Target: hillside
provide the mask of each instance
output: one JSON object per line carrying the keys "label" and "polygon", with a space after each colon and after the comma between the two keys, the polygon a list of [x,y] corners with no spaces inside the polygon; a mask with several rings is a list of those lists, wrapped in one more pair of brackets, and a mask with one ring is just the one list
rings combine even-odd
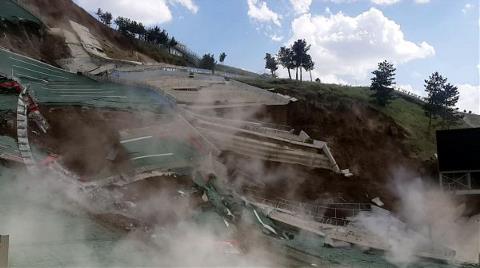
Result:
{"label": "hillside", "polygon": [[[293,96],[315,106],[332,105],[344,105],[352,102],[356,105],[360,105],[374,113],[379,113],[391,120],[405,132],[405,136],[402,142],[406,145],[412,156],[421,160],[427,160],[431,158],[436,151],[435,138],[435,133],[434,129],[428,131],[428,120],[419,102],[413,100],[409,97],[402,94],[398,94],[396,99],[388,107],[381,107],[371,102],[370,95],[371,93],[368,87],[356,87],[331,84],[320,84],[312,82],[297,82],[285,79],[244,79],[243,82],[263,88],[268,89],[274,88],[276,92]],[[468,116],[473,123],[477,121],[479,116],[473,115]],[[461,121],[456,127],[469,127],[465,122]],[[439,122],[435,121],[432,125],[438,125]]]}
{"label": "hillside", "polygon": [[[0,16],[8,19],[1,22],[0,32],[4,34],[4,38],[0,39],[0,45],[15,52],[26,55],[57,66],[68,67],[61,63],[72,56],[77,57],[86,57],[80,54],[75,47],[78,43],[66,37],[76,33],[71,22],[77,23],[89,31],[92,36],[99,43],[101,52],[111,59],[132,61],[150,64],[164,63],[173,65],[198,67],[198,58],[192,58],[187,54],[183,56],[171,55],[167,49],[136,39],[127,37],[100,22],[88,12],[70,0],[25,0],[13,1],[9,0],[2,3]],[[257,74],[233,67],[218,64],[217,71],[247,76],[256,76]],[[23,21],[17,22],[15,17],[27,18],[27,23]]]}
{"label": "hillside", "polygon": [[99,41],[107,55],[112,58],[152,63],[156,61],[182,65],[186,64],[185,60],[179,57],[171,55],[166,51],[145,46],[127,38],[112,29],[101,23],[86,11],[70,0],[34,0],[30,1],[20,0],[19,3],[36,16],[49,28],[61,28],[71,30],[70,20],[85,26]]}

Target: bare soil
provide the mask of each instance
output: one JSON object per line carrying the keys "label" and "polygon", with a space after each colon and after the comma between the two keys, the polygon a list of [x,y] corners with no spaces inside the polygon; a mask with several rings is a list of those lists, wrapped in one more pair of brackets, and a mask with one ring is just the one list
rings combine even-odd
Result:
{"label": "bare soil", "polygon": [[121,193],[122,197],[118,201],[119,203],[128,202],[134,207],[135,214],[126,216],[119,214],[107,213],[94,215],[96,218],[106,224],[125,231],[132,231],[136,230],[144,232],[149,232],[156,226],[160,226],[164,227],[176,225],[178,222],[191,216],[195,209],[202,205],[203,201],[201,199],[202,192],[197,192],[185,197],[181,197],[177,190],[184,189],[190,189],[194,186],[192,180],[186,176],[157,176],[133,183],[120,188],[114,187],[116,191]]}
{"label": "bare soil", "polygon": [[[231,182],[240,188],[259,191],[255,194],[274,198],[284,198],[310,202],[368,202],[375,197],[379,196],[389,209],[395,206],[396,198],[390,187],[396,169],[404,168],[418,175],[429,174],[432,167],[413,158],[404,142],[405,134],[404,130],[387,117],[366,106],[356,103],[341,104],[331,103],[323,103],[320,108],[300,101],[286,106],[274,106],[261,108],[252,116],[251,120],[260,120],[282,125],[289,125],[299,131],[303,129],[315,139],[327,141],[336,160],[341,168],[349,168],[356,176],[347,178],[329,171],[299,166],[267,162],[250,159],[226,152],[221,156],[229,169]],[[85,178],[106,173],[130,172],[131,168],[126,154],[119,145],[118,130],[150,125],[143,116],[126,112],[75,107],[58,107],[52,108],[44,107],[41,111],[52,127],[47,136],[30,135],[35,143],[60,156],[66,168]],[[227,116],[242,112],[237,109],[216,109],[215,114]],[[119,153],[115,161],[106,160],[106,155],[115,148]],[[260,171],[252,167],[252,163],[261,167]]]}
{"label": "bare soil", "polygon": [[89,29],[90,33],[95,36],[102,46],[106,54],[111,58],[154,63],[158,60],[176,64],[185,63],[179,58],[173,57],[167,53],[167,55],[159,56],[157,51],[143,47],[135,43],[135,41],[127,38],[120,33],[99,22],[96,18],[92,16],[89,12],[95,12],[95,10],[90,10],[86,11],[71,0],[20,0],[19,2],[29,10],[33,14],[38,17],[50,28],[62,28],[72,31],[69,21],[71,20],[80,24]]}
{"label": "bare soil", "polygon": [[[341,169],[349,168],[356,176],[347,178],[329,171],[317,169],[314,170],[301,166],[261,162],[262,170],[248,175],[265,184],[264,187],[254,187],[258,194],[271,198],[284,198],[312,202],[368,202],[378,196],[385,203],[387,208],[394,208],[397,199],[391,187],[396,173],[408,169],[410,176],[397,178],[406,181],[420,175],[428,177],[434,173],[435,166],[428,162],[422,162],[416,159],[405,142],[406,131],[391,119],[367,106],[357,102],[346,100],[342,102],[337,101],[314,100],[309,102],[300,101],[284,106],[263,107],[247,120],[257,120],[282,125],[289,125],[298,132],[303,129],[314,139],[326,141]],[[251,170],[251,160],[231,153],[227,153],[222,156],[232,174],[239,168],[245,171]],[[240,114],[249,114],[240,108],[234,109],[218,109],[213,112],[217,115],[231,117]],[[252,190],[252,184],[247,182],[248,189]],[[242,184],[238,180],[244,179],[235,178],[237,184]]]}
{"label": "bare soil", "polygon": [[[52,108],[44,107],[40,110],[49,123],[51,127],[47,135],[37,135],[31,134],[31,138],[34,143],[53,153],[61,156],[61,160],[65,167],[82,177],[94,177],[100,173],[105,174],[117,174],[123,172],[129,172],[131,168],[126,153],[119,144],[119,130],[129,128],[139,127],[145,125],[145,119],[141,115],[120,111],[80,108],[82,107],[58,107]],[[107,160],[107,156],[112,150],[116,150],[118,153],[115,161]]]}
{"label": "bare soil", "polygon": [[32,24],[26,23],[12,24],[5,21],[3,27],[0,31],[4,37],[0,39],[0,46],[7,48],[14,52],[22,54],[39,60],[58,67],[57,60],[69,57],[70,52],[67,46],[66,46],[64,38],[51,34],[45,28],[40,28]]}

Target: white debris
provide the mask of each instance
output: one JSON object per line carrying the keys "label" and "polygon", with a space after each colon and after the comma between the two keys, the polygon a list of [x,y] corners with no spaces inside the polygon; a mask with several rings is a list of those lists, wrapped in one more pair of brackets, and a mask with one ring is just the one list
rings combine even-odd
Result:
{"label": "white debris", "polygon": [[207,195],[205,191],[202,196],[202,200],[205,202],[209,202],[207,201],[209,200]]}
{"label": "white debris", "polygon": [[277,233],[274,228],[264,223],[259,216],[255,209],[253,209],[253,211],[257,219],[264,228],[273,233],[277,235]]}
{"label": "white debris", "polygon": [[334,248],[343,248],[350,247],[351,245],[351,244],[347,242],[334,239],[333,239],[328,236],[326,236],[324,242],[324,244],[330,246]]}
{"label": "white debris", "polygon": [[125,203],[128,207],[132,208],[136,207],[136,204],[134,202],[130,201],[125,201]]}
{"label": "white debris", "polygon": [[380,207],[382,207],[384,204],[380,199],[379,197],[375,197],[375,198],[371,200],[374,204]]}
{"label": "white debris", "polygon": [[345,170],[341,170],[341,173],[346,177],[350,177],[354,175],[355,174],[351,173],[349,169],[343,169]]}

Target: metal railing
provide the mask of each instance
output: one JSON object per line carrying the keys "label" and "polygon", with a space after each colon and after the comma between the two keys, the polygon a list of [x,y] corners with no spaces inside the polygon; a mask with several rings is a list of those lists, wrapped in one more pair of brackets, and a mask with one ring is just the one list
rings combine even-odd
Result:
{"label": "metal railing", "polygon": [[470,174],[469,173],[457,174],[449,174],[441,173],[441,186],[444,190],[449,191],[466,190],[470,190],[471,188]]}
{"label": "metal railing", "polygon": [[275,209],[276,210],[286,212],[296,216],[313,220],[321,223],[344,226],[351,221],[347,218],[353,217],[364,211],[370,211],[371,207],[370,204],[362,203],[331,203],[313,204],[305,203],[283,199],[277,199],[273,200],[254,196],[249,196],[254,201],[266,205]]}

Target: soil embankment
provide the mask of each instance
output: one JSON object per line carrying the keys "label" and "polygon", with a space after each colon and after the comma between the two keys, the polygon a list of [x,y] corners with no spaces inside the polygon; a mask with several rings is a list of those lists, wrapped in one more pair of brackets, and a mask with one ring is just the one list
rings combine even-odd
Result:
{"label": "soil embankment", "polygon": [[[264,107],[253,113],[240,109],[217,109],[213,113],[220,116],[231,117],[240,114],[254,114],[245,120],[257,120],[282,125],[290,126],[298,132],[304,129],[312,138],[327,142],[337,162],[342,169],[348,168],[356,175],[349,178],[323,170],[312,170],[304,167],[271,163],[244,158],[230,153],[224,154],[224,160],[230,168],[230,172],[236,174],[236,169],[243,169],[243,174],[239,180],[249,177],[262,182],[265,187],[256,187],[257,194],[272,198],[284,198],[312,202],[369,202],[373,198],[379,196],[389,209],[394,207],[396,200],[391,187],[395,175],[402,170],[408,170],[412,175],[411,179],[417,175],[432,175],[432,166],[418,160],[405,142],[408,133],[390,118],[362,103],[346,100],[324,100],[320,97],[307,101],[300,101],[284,106],[276,106]],[[411,178],[401,178],[407,180]]]}

